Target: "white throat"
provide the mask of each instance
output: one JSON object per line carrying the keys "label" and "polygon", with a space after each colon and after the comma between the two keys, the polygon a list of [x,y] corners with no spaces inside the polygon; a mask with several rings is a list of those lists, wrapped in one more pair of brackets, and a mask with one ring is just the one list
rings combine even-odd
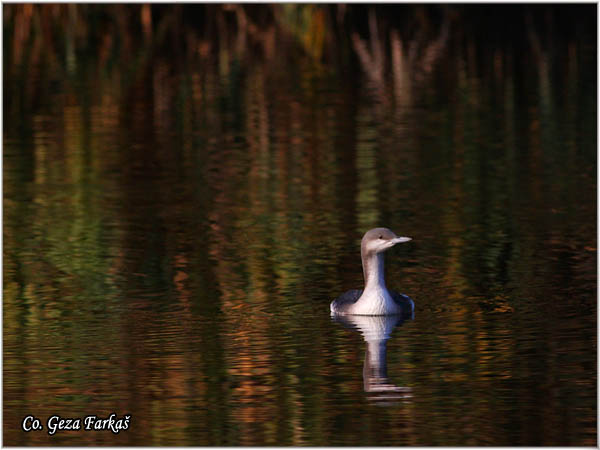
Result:
{"label": "white throat", "polygon": [[362,295],[352,308],[352,314],[365,315],[385,315],[399,313],[399,307],[392,298],[386,287],[384,272],[384,256],[382,252],[368,255],[367,257],[363,256],[363,269],[365,280],[365,288]]}
{"label": "white throat", "polygon": [[377,288],[386,290],[385,280],[384,259],[384,253],[377,253],[364,258],[363,259],[363,269],[365,281],[365,290],[370,288],[373,289]]}

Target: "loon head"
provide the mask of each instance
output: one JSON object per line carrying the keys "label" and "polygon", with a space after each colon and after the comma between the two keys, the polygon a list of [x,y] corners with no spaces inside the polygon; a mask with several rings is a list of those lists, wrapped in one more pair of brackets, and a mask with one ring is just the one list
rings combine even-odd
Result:
{"label": "loon head", "polygon": [[366,232],[361,241],[361,253],[363,257],[384,252],[397,244],[407,242],[413,240],[409,237],[399,237],[394,232],[387,228],[375,228]]}

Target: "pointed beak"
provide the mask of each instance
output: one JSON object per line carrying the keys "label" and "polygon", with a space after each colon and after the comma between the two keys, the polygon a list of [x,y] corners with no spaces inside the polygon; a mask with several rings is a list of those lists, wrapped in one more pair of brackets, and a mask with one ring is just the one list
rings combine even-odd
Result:
{"label": "pointed beak", "polygon": [[408,237],[398,237],[393,239],[392,238],[393,245],[395,245],[401,243],[407,242],[412,240],[412,238]]}

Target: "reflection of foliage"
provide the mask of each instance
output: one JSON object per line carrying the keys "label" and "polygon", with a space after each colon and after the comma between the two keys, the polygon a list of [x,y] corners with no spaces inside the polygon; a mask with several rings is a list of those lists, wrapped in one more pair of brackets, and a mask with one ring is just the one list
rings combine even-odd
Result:
{"label": "reflection of foliage", "polygon": [[282,24],[288,28],[291,32],[303,46],[307,53],[316,60],[320,60],[323,53],[326,30],[325,18],[326,12],[322,6],[313,5],[284,4],[282,7]]}
{"label": "reflection of foliage", "polygon": [[[533,406],[546,388],[530,391],[528,384],[544,365],[561,365],[562,358],[583,358],[560,375],[588,389],[595,386],[580,346],[595,342],[589,323],[567,344],[548,330],[575,305],[584,313],[595,309],[595,94],[595,78],[586,69],[596,55],[587,48],[585,20],[576,34],[561,26],[560,12],[554,12],[556,46],[538,13],[529,21],[517,14],[513,22],[530,23],[523,49],[508,38],[479,40],[463,31],[480,10],[453,8],[281,5],[258,7],[234,5],[5,5],[5,224],[4,235],[5,379],[9,422],[39,403],[89,413],[89,405],[130,411],[143,422],[131,438],[136,444],[307,445],[395,443],[465,444],[471,421],[492,437],[525,425],[521,414],[491,421],[487,400],[498,410],[511,409],[515,399],[494,394],[508,383]],[[427,316],[410,326],[436,331],[415,334],[390,352],[390,367],[411,369],[401,374],[406,384],[419,384],[421,403],[398,409],[372,414],[366,405],[336,404],[359,396],[362,387],[344,378],[348,367],[361,369],[362,355],[347,344],[348,335],[330,326],[325,306],[334,294],[362,283],[357,251],[363,229],[384,223],[416,240],[387,260],[392,288],[402,274],[407,292],[417,292],[419,307],[441,312],[447,321]],[[566,390],[557,394],[567,414],[587,414],[591,402]],[[560,442],[561,429],[542,437],[513,435],[499,439],[499,444]],[[453,415],[438,415],[433,399],[450,399],[466,423],[449,423]],[[534,318],[502,327],[489,317],[523,310]],[[5,441],[24,439],[17,426],[9,425]],[[419,413],[438,426],[439,433],[431,436]],[[355,407],[370,418],[357,428]],[[107,435],[89,444],[123,443]],[[522,348],[544,358],[520,360]],[[573,352],[570,356],[546,350],[557,346]],[[41,433],[35,443],[49,443]]]}

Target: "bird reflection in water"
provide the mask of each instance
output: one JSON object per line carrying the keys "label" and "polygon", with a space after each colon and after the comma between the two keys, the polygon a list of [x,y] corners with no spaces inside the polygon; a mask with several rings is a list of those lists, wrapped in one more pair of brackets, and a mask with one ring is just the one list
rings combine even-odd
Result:
{"label": "bird reflection in water", "polygon": [[390,381],[387,374],[387,341],[395,328],[402,325],[405,319],[400,315],[384,316],[332,315],[332,319],[348,328],[358,331],[362,334],[366,344],[365,356],[363,370],[364,391],[369,394],[367,398],[379,405],[387,405],[412,399],[412,388],[397,386]]}

